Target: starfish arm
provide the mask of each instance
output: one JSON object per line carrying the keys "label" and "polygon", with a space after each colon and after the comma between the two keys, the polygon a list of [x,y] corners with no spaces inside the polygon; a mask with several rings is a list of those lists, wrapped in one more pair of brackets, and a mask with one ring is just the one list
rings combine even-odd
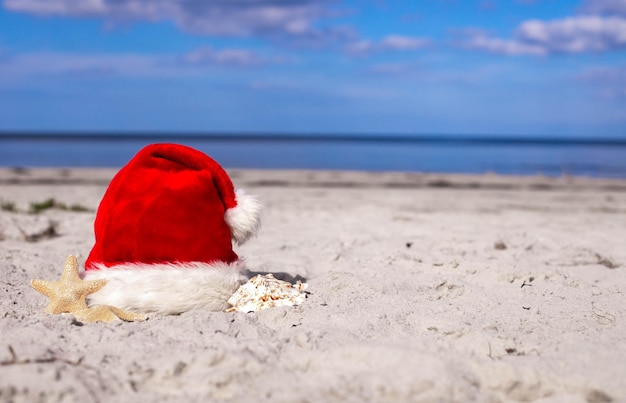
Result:
{"label": "starfish arm", "polygon": [[44,312],[52,314],[70,313],[71,312],[71,308],[70,308],[65,305],[63,305],[57,301],[55,301],[51,300],[47,307],[44,310]]}
{"label": "starfish arm", "polygon": [[96,307],[87,308],[78,310],[71,312],[78,320],[84,323],[88,323],[103,322],[108,323],[119,319],[107,306],[94,306]]}
{"label": "starfish arm", "polygon": [[104,305],[100,305],[71,312],[77,319],[84,323],[104,322],[108,323],[120,319],[126,321],[142,321],[146,319],[145,315],[135,314],[115,307]]}
{"label": "starfish arm", "polygon": [[122,309],[111,306],[110,305],[110,310],[119,318],[125,321],[130,321],[128,322],[137,321],[144,321],[148,318],[145,315],[133,313],[133,312],[126,311]]}
{"label": "starfish arm", "polygon": [[79,279],[79,269],[78,262],[75,256],[71,255],[66,260],[62,274],[61,281],[66,281],[72,283]]}
{"label": "starfish arm", "polygon": [[53,294],[53,290],[54,288],[51,283],[53,282],[49,281],[43,280],[38,279],[35,279],[31,280],[31,287],[41,294],[42,294],[49,297]]}
{"label": "starfish arm", "polygon": [[83,287],[85,294],[85,296],[92,294],[98,291],[104,287],[107,283],[107,279],[101,279],[97,280],[92,280],[86,281],[82,280]]}

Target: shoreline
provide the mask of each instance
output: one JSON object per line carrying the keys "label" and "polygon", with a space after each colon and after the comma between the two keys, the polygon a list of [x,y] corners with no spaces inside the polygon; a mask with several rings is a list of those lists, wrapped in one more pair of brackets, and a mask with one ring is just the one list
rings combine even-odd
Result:
{"label": "shoreline", "polygon": [[[355,171],[333,170],[287,170],[253,169],[226,169],[231,178],[241,186],[265,187],[380,188],[398,189],[433,188],[510,190],[551,190],[568,189],[626,191],[626,179],[606,178],[583,176],[563,176],[555,177],[540,175],[503,175],[491,173],[478,174],[401,172]],[[12,168],[0,167],[0,185],[107,185],[117,172],[118,168]]]}

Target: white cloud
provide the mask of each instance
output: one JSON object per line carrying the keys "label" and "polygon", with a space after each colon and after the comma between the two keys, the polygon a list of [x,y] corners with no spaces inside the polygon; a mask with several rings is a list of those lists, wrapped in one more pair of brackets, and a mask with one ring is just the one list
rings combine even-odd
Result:
{"label": "white cloud", "polygon": [[579,76],[581,79],[588,80],[595,82],[605,82],[626,85],[626,65],[622,66],[609,67],[605,66],[590,68],[582,72]]}
{"label": "white cloud", "polygon": [[590,68],[581,73],[576,77],[580,80],[591,85],[599,96],[606,99],[621,99],[626,100],[626,65],[616,66],[607,67],[605,66]]}
{"label": "white cloud", "polygon": [[545,55],[561,53],[582,53],[615,51],[626,49],[626,0],[585,0],[580,8],[580,14],[552,20],[527,20],[518,25],[511,38],[500,38],[488,35],[481,31],[475,31],[466,30],[465,39],[461,42],[463,46],[472,49],[476,49],[508,55]]}
{"label": "white cloud", "polygon": [[0,64],[0,76],[7,78],[25,79],[42,77],[66,76],[71,78],[94,76],[98,77],[119,75],[134,76],[151,75],[156,71],[161,61],[158,57],[128,54],[114,54],[85,55],[79,54],[47,52],[40,52],[27,54],[13,54]]}
{"label": "white cloud", "polygon": [[216,50],[208,48],[201,48],[184,55],[172,55],[168,56],[137,54],[82,54],[58,52],[41,52],[21,54],[7,54],[4,58],[0,58],[0,83],[6,85],[17,84],[40,78],[47,79],[62,77],[73,79],[80,78],[85,79],[109,77],[171,77],[206,74],[208,68],[215,67],[252,67],[269,62],[266,58],[245,49],[228,49]]}
{"label": "white cloud", "polygon": [[299,40],[311,42],[330,41],[337,38],[350,35],[349,30],[341,28],[320,29],[315,26],[318,21],[331,15],[330,6],[336,0],[250,0],[246,1],[216,0],[199,1],[195,0],[4,0],[4,5],[7,10],[46,16],[97,17],[111,22],[140,20],[157,21],[172,20],[183,30],[201,34],[229,36],[250,36],[254,35],[286,40]]}
{"label": "white cloud", "polygon": [[508,55],[545,55],[559,53],[576,53],[599,52],[618,50],[626,48],[626,18],[594,15],[584,15],[548,21],[536,20],[525,21],[518,26],[512,39],[504,39],[492,37],[480,32],[471,32],[463,43],[464,47]]}
{"label": "white cloud", "polygon": [[226,49],[217,51],[208,47],[203,47],[189,53],[183,57],[183,61],[192,64],[202,64],[238,66],[254,66],[263,64],[265,61],[262,57],[251,51],[243,49]]}
{"label": "white cloud", "polygon": [[48,1],[36,0],[5,0],[4,5],[7,10],[18,11],[42,15],[59,15],[82,16],[104,15],[107,11],[107,6],[104,0],[52,0]]}
{"label": "white cloud", "polygon": [[427,39],[406,36],[394,35],[389,35],[382,40],[380,45],[383,49],[398,50],[413,50],[420,49],[426,46],[430,43]]}
{"label": "white cloud", "polygon": [[415,66],[404,63],[384,63],[375,65],[370,68],[370,72],[377,74],[396,76],[401,76],[415,73],[416,69]]}
{"label": "white cloud", "polygon": [[586,0],[581,8],[584,14],[598,14],[605,15],[622,16],[626,17],[626,0]]}
{"label": "white cloud", "polygon": [[543,47],[535,45],[529,44],[514,40],[508,40],[490,37],[484,34],[473,34],[469,39],[464,42],[464,46],[471,49],[477,49],[495,53],[513,56],[522,55],[544,55],[548,52]]}
{"label": "white cloud", "polygon": [[626,47],[626,19],[618,17],[586,16],[579,16],[544,22],[545,21],[533,20],[522,23],[518,28],[515,35],[517,41],[542,47],[549,53],[576,53],[613,50]]}
{"label": "white cloud", "polygon": [[396,35],[389,35],[377,42],[375,42],[366,40],[358,41],[348,44],[346,48],[349,53],[356,54],[364,54],[381,51],[402,51],[419,50],[429,45],[430,41],[424,38]]}

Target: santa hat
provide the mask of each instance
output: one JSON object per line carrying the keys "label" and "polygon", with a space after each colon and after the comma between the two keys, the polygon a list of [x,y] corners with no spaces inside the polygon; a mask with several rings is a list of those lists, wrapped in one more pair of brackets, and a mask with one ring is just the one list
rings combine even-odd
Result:
{"label": "santa hat", "polygon": [[260,203],[255,198],[235,189],[228,175],[220,165],[204,153],[185,146],[173,144],[153,144],[144,148],[124,167],[113,178],[100,204],[95,221],[95,244],[85,263],[85,280],[106,279],[108,285],[90,297],[90,304],[109,305],[136,312],[166,314],[177,314],[199,306],[209,310],[221,310],[228,307],[227,300],[245,279],[243,275],[244,265],[233,250],[231,239],[240,244],[256,233],[260,223]]}

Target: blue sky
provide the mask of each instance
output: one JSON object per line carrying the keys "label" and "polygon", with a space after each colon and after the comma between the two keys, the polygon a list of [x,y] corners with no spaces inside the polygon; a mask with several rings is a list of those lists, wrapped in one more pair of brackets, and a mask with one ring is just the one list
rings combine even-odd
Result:
{"label": "blue sky", "polygon": [[396,0],[297,0],[3,0],[0,10],[0,130],[222,132],[336,133],[420,133],[608,137],[626,137],[626,0],[479,0]]}

